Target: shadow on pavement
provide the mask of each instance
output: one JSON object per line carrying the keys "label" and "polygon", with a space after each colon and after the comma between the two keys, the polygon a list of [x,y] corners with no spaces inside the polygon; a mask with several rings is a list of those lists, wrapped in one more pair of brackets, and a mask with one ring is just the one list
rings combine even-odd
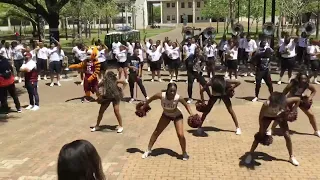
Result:
{"label": "shadow on pavement", "polygon": [[262,164],[258,162],[255,160],[272,161],[279,161],[288,162],[287,160],[281,159],[276,158],[267,154],[263,152],[256,152],[252,153],[252,158],[253,158],[251,163],[246,165],[245,160],[248,154],[248,152],[241,156],[240,158],[239,167],[245,167],[252,170],[255,170],[255,167],[259,166]]}
{"label": "shadow on pavement", "polygon": [[193,136],[200,137],[208,137],[208,134],[206,132],[210,131],[219,132],[230,132],[235,133],[235,131],[227,130],[222,129],[214,127],[210,127],[206,126],[207,127],[202,127],[203,132],[202,134],[198,134],[197,132],[198,131],[194,129],[190,130],[187,130],[188,133],[192,133]]}
{"label": "shadow on pavement", "polygon": [[[151,156],[157,156],[164,155],[164,154],[168,155],[172,157],[176,157],[178,159],[182,159],[182,156],[180,155],[176,152],[166,148],[155,148],[157,149],[153,149],[150,155]],[[131,153],[139,153],[143,154],[145,152],[140,149],[136,148],[128,148],[126,151],[126,152]]]}
{"label": "shadow on pavement", "polygon": [[[106,132],[115,131],[117,129],[117,125],[100,125],[98,130],[95,131],[98,132]],[[93,128],[95,126],[90,126],[90,128]]]}
{"label": "shadow on pavement", "polygon": [[236,97],[236,99],[240,99],[248,101],[251,101],[255,98],[252,96],[248,96],[244,97]]}

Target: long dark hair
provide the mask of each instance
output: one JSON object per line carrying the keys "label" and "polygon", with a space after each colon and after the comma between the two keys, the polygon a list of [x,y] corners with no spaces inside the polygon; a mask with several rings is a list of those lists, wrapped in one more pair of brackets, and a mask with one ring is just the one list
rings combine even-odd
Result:
{"label": "long dark hair", "polygon": [[274,107],[279,106],[283,109],[285,109],[287,104],[286,102],[286,98],[287,99],[285,94],[280,92],[275,92],[271,93],[271,94],[269,98],[269,106]]}
{"label": "long dark hair", "polygon": [[[309,77],[305,71],[300,71],[296,76],[290,83],[292,83],[293,87],[292,88],[293,92],[296,92],[299,88],[304,87],[302,88],[307,88],[309,85]],[[308,81],[302,84],[301,79],[302,76],[306,76],[308,80]]]}
{"label": "long dark hair", "polygon": [[115,73],[111,71],[108,71],[105,76],[103,80],[104,90],[105,92],[105,96],[108,98],[113,98],[117,100],[121,100],[122,98],[122,92],[120,92],[119,87],[117,85],[117,78]]}
{"label": "long dark hair", "polygon": [[106,180],[105,176],[103,172],[103,168],[101,163],[101,159],[94,146],[89,142],[85,140],[77,140],[70,143],[64,145],[60,151],[58,159],[57,172],[58,176],[58,180]]}

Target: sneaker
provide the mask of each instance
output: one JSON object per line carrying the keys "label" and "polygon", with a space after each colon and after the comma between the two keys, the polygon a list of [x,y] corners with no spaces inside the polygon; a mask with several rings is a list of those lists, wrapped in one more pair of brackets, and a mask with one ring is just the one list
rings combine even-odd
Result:
{"label": "sneaker", "polygon": [[237,128],[236,131],[236,135],[241,135],[241,133],[242,133],[240,128]]}
{"label": "sneaker", "polygon": [[160,82],[162,82],[162,79],[160,78],[157,80]]}
{"label": "sneaker", "polygon": [[154,82],[154,79],[151,79],[151,82]]}
{"label": "sneaker", "polygon": [[173,83],[175,81],[172,79],[171,78],[170,83]]}
{"label": "sneaker", "polygon": [[19,78],[18,82],[21,83],[22,82],[22,78]]}
{"label": "sneaker", "polygon": [[184,161],[186,161],[190,158],[189,157],[187,153],[183,153],[182,158],[183,156],[182,160]]}
{"label": "sneaker", "polygon": [[194,99],[189,98],[187,102],[189,104],[191,104],[193,100]]}
{"label": "sneaker", "polygon": [[33,108],[33,106],[31,105],[29,105],[24,109],[29,110]]}
{"label": "sneaker", "polygon": [[18,80],[19,78],[20,77],[15,77],[14,80]]}
{"label": "sneaker", "polygon": [[131,98],[129,102],[130,103],[132,103],[136,100],[133,98]]}
{"label": "sneaker", "polygon": [[146,101],[150,99],[148,96],[144,99],[146,99]]}
{"label": "sneaker", "polygon": [[40,109],[40,107],[36,105],[30,110],[35,111],[36,111]]}
{"label": "sneaker", "polygon": [[148,72],[152,71],[151,70],[149,66],[148,68]]}
{"label": "sneaker", "polygon": [[250,73],[250,76],[252,77],[256,76],[252,73]]}
{"label": "sneaker", "polygon": [[263,78],[261,82],[263,84],[265,84],[265,80]]}
{"label": "sneaker", "polygon": [[40,81],[41,80],[41,76],[39,75],[38,74],[38,79],[36,80]]}
{"label": "sneaker", "polygon": [[245,163],[247,164],[251,164],[252,160],[253,159],[251,154],[247,155],[247,157],[245,159]]}
{"label": "sneaker", "polygon": [[61,86],[60,82],[57,82],[57,84],[60,88]]}
{"label": "sneaker", "polygon": [[256,84],[256,81],[254,81],[254,84]]}
{"label": "sneaker", "polygon": [[314,80],[314,84],[315,84],[319,85],[320,83],[320,82],[319,82],[316,80]]}
{"label": "sneaker", "polygon": [[319,138],[320,136],[320,130],[316,131],[315,131],[314,135],[318,136]]}
{"label": "sneaker", "polygon": [[54,85],[53,81],[50,85],[50,87],[53,87]]}
{"label": "sneaker", "polygon": [[46,80],[47,80],[47,77],[45,75],[43,79]]}
{"label": "sneaker", "polygon": [[258,101],[258,97],[256,97],[251,101],[253,102],[257,102]]}
{"label": "sneaker", "polygon": [[22,113],[22,110],[21,109],[17,109],[17,111],[18,113]]}
{"label": "sneaker", "polygon": [[198,136],[199,135],[203,134],[203,132],[202,128],[198,128],[197,131]]}
{"label": "sneaker", "polygon": [[82,81],[80,85],[83,85],[84,83],[84,81]]}
{"label": "sneaker", "polygon": [[244,73],[243,76],[246,77],[249,75],[246,73]]}
{"label": "sneaker", "polygon": [[282,81],[278,81],[277,84],[280,85],[282,84]]}
{"label": "sneaker", "polygon": [[151,150],[147,150],[147,152],[146,150],[142,156],[142,159],[144,159],[148,157],[151,153],[152,151]]}
{"label": "sneaker", "polygon": [[267,131],[266,134],[267,135],[271,136],[272,134],[272,130],[271,129]]}
{"label": "sneaker", "polygon": [[123,127],[120,127],[119,125],[117,132],[118,133],[122,133],[123,131]]}
{"label": "sneaker", "polygon": [[95,126],[96,127],[91,128],[91,132],[99,131],[99,127]]}
{"label": "sneaker", "polygon": [[197,79],[194,79],[195,84],[197,81]]}
{"label": "sneaker", "polygon": [[128,79],[125,79],[125,83],[128,84]]}
{"label": "sneaker", "polygon": [[188,81],[185,81],[186,84],[188,84]]}
{"label": "sneaker", "polygon": [[299,163],[294,156],[291,156],[289,161],[294,165],[297,166],[299,166]]}

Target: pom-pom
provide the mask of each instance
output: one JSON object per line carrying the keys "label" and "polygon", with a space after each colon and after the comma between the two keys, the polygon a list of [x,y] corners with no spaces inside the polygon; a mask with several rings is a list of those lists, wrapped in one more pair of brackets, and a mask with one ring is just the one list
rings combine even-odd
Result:
{"label": "pom-pom", "polygon": [[293,110],[289,109],[286,111],[285,110],[283,117],[284,115],[283,119],[290,122],[296,121],[297,119],[298,114],[297,109]]}
{"label": "pom-pom", "polygon": [[204,101],[197,101],[195,105],[196,106],[196,110],[200,112],[207,112],[208,110],[207,106]]}
{"label": "pom-pom", "polygon": [[257,133],[256,133],[254,137],[256,141],[261,144],[267,146],[271,145],[273,142],[273,137],[269,135],[263,134],[262,136],[259,132]]}
{"label": "pom-pom", "polygon": [[142,110],[138,110],[134,113],[139,117],[143,117],[146,116],[146,112]]}
{"label": "pom-pom", "polygon": [[188,125],[193,128],[197,128],[201,126],[202,122],[201,118],[198,114],[194,114],[196,115],[189,116],[188,121]]}
{"label": "pom-pom", "polygon": [[143,117],[146,116],[147,112],[148,112],[152,109],[151,108],[148,104],[145,108],[142,109],[142,108],[145,104],[145,102],[139,102],[136,106],[136,110],[135,114],[139,117]]}
{"label": "pom-pom", "polygon": [[312,100],[310,101],[309,102],[309,97],[307,96],[303,96],[301,99],[300,106],[301,108],[306,109],[307,109],[307,110],[311,108],[312,102],[313,104]]}

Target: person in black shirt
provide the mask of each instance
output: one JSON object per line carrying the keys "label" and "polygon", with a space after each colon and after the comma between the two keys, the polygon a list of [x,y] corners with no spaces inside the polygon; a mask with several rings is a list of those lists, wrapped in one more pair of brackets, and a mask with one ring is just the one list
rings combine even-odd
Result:
{"label": "person in black shirt", "polygon": [[131,97],[130,102],[132,102],[135,100],[134,97],[134,88],[135,82],[136,82],[145,98],[148,99],[148,97],[144,86],[142,83],[142,63],[139,57],[138,58],[139,51],[137,50],[135,50],[133,56],[130,57],[128,62],[129,72],[129,81],[130,93]]}
{"label": "person in black shirt", "polygon": [[255,94],[255,98],[251,101],[255,102],[258,101],[258,98],[262,80],[263,79],[268,87],[270,94],[273,92],[273,87],[270,72],[270,61],[272,57],[272,50],[269,48],[267,48],[264,52],[258,53],[254,56],[252,60],[256,67],[256,81]]}

